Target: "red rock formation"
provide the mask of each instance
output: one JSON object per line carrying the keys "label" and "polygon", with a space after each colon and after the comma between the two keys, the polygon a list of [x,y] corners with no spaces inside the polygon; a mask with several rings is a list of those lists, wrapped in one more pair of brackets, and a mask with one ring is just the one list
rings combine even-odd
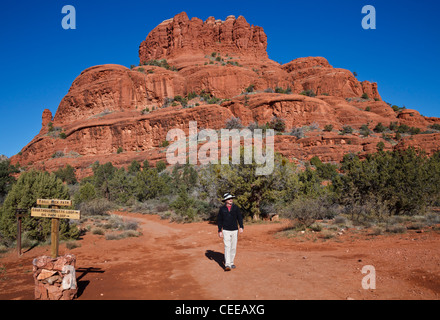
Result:
{"label": "red rock formation", "polygon": [[52,114],[50,110],[49,109],[45,109],[43,112],[42,117],[42,127],[46,127],[52,120]]}
{"label": "red rock formation", "polygon": [[165,97],[172,97],[183,93],[183,78],[179,76],[176,72],[169,71],[159,67],[149,66],[148,69],[152,73],[144,73],[147,68],[131,70],[125,67],[118,65],[102,65],[89,68],[85,70],[76,78],[67,94],[62,100],[54,118],[54,125],[62,125],[80,120],[81,121],[95,117],[101,117],[111,113],[132,110],[141,110],[147,107],[157,106],[161,105]]}
{"label": "red rock formation", "polygon": [[407,137],[403,138],[394,148],[398,150],[403,150],[409,147],[413,147],[417,149],[421,149],[425,151],[428,156],[432,155],[436,152],[440,151],[440,133],[434,133],[430,134],[422,134],[414,135]]}
{"label": "red rock formation", "polygon": [[412,127],[425,128],[428,124],[424,117],[422,117],[418,111],[409,109],[403,109],[405,110],[401,110],[398,114],[397,117],[400,121],[402,123]]}
{"label": "red rock formation", "polygon": [[[99,65],[84,70],[74,81],[69,91],[62,100],[53,119],[50,110],[43,111],[41,131],[11,162],[51,171],[69,164],[77,169],[78,179],[91,174],[90,165],[96,161],[103,163],[110,161],[116,166],[127,166],[132,160],[156,162],[165,159],[165,148],[160,147],[170,129],[179,128],[187,132],[189,121],[197,121],[198,128],[222,129],[231,117],[239,117],[245,126],[257,122],[262,126],[276,117],[285,120],[286,132],[275,137],[275,149],[291,159],[307,160],[316,155],[323,161],[339,162],[347,151],[362,155],[376,151],[378,142],[384,142],[386,150],[417,146],[424,148],[431,154],[440,148],[439,133],[406,136],[397,144],[393,133],[371,133],[365,137],[359,131],[366,124],[371,131],[379,122],[386,126],[393,122],[419,128],[424,131],[434,124],[440,124],[440,118],[425,118],[414,110],[404,110],[398,113],[381,100],[376,83],[359,82],[350,71],[332,67],[326,59],[321,57],[299,58],[283,65],[269,59],[266,52],[267,38],[262,28],[249,25],[243,17],[235,18],[231,16],[224,21],[209,18],[204,22],[197,18],[189,19],[184,12],[158,25],[139,46],[140,62],[156,59],[166,59],[171,68],[151,65],[144,65],[130,69],[119,65]],[[177,101],[170,103],[175,96],[184,97],[193,92],[200,94],[184,107]],[[211,105],[200,96],[204,92],[225,100]],[[343,126],[350,126],[355,131],[351,134],[339,134]],[[299,137],[289,134],[293,128],[300,128],[304,135]],[[303,91],[313,92],[316,96],[301,95]],[[49,121],[53,129],[49,132]],[[118,153],[120,147],[124,152]]]}
{"label": "red rock formation", "polygon": [[236,19],[234,16],[228,16],[225,21],[217,20],[213,17],[209,17],[204,23],[201,19],[195,18],[189,19],[186,13],[182,12],[171,19],[165,20],[149,33],[145,41],[141,43],[139,50],[140,62],[158,59],[173,57],[184,54],[186,55],[196,53],[210,54],[213,52],[220,52],[223,54],[252,56],[256,58],[267,58],[267,37],[262,28],[257,26],[250,26],[247,22],[245,18],[241,16]]}
{"label": "red rock formation", "polygon": [[324,57],[309,57],[296,59],[282,66],[295,80],[295,82],[299,82],[303,91],[313,90],[315,94],[320,95],[324,94],[332,96],[337,96],[346,98],[357,97],[361,97],[364,93],[368,94],[368,98],[382,100],[377,90],[377,84],[366,81],[360,83],[349,70],[333,68]]}

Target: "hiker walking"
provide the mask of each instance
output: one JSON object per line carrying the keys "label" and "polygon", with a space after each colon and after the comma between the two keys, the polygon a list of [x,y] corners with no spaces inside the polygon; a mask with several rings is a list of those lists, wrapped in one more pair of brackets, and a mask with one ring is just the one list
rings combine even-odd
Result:
{"label": "hiker walking", "polygon": [[223,238],[225,249],[225,271],[229,271],[237,267],[234,264],[234,260],[236,253],[237,240],[238,236],[238,232],[243,233],[243,217],[239,208],[237,205],[233,204],[233,200],[234,196],[229,193],[225,193],[222,200],[225,204],[221,207],[220,207],[217,220],[218,224],[218,234],[220,238]]}

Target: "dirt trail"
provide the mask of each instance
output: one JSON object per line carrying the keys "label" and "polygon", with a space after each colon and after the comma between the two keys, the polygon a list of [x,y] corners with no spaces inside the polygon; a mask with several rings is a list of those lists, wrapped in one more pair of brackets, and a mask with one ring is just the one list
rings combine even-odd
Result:
{"label": "dirt trail", "polygon": [[[60,244],[60,255],[69,252],[77,255],[77,277],[79,289],[78,300],[111,299],[180,299],[184,300],[201,299],[278,299],[436,299],[440,299],[440,235],[435,231],[421,233],[409,232],[402,235],[384,236],[362,239],[357,239],[348,233],[334,239],[302,242],[296,240],[276,237],[276,232],[285,227],[286,223],[278,223],[245,225],[245,232],[239,237],[236,261],[237,269],[225,273],[222,268],[223,244],[217,234],[215,225],[204,222],[188,224],[174,224],[153,215],[117,213],[125,218],[138,220],[142,233],[141,237],[118,240],[105,240],[105,236],[86,234],[80,242],[80,247],[69,250]],[[0,257],[0,299],[33,299],[32,258],[41,255],[49,255],[50,248],[46,246],[32,249],[18,258],[15,251]],[[376,289],[363,290],[361,268],[366,265],[373,265],[376,271]]]}

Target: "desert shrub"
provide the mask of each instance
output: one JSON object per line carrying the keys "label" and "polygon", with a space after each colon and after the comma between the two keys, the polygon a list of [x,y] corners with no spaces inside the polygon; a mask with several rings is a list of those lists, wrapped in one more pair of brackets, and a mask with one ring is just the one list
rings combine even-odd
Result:
{"label": "desert shrub", "polygon": [[174,97],[174,101],[177,102],[179,102],[182,106],[186,106],[188,102],[187,98],[183,97],[179,95],[178,95]]}
{"label": "desert shrub", "polygon": [[400,215],[404,214],[413,215],[424,210],[429,205],[438,200],[440,195],[440,152],[428,158],[424,152],[416,151],[413,147],[406,150],[381,152],[368,155],[366,159],[362,161],[355,155],[345,155],[340,169],[344,174],[335,176],[332,181],[334,189],[344,204],[355,206],[359,213],[354,212],[355,215],[367,215],[366,211],[371,211],[371,214],[379,218],[384,215]]}
{"label": "desert shrub", "polygon": [[310,227],[317,219],[332,218],[336,212],[332,209],[333,205],[329,197],[325,196],[321,196],[316,198],[304,197],[299,198],[293,201],[286,206],[281,212],[283,216],[291,220],[295,220],[301,225],[306,227]]}
{"label": "desert shrub", "polygon": [[376,127],[372,130],[377,133],[381,133],[384,132],[387,128],[380,122],[375,126]]}
{"label": "desert shrub", "polygon": [[60,151],[55,151],[57,152],[53,153],[51,157],[54,158],[60,158],[64,157],[64,152]]}
{"label": "desert shrub", "polygon": [[117,169],[109,162],[101,165],[98,161],[92,164],[93,175],[90,180],[82,181],[92,183],[96,192],[96,196],[100,198],[104,198],[110,201],[110,189],[109,185]]}
{"label": "desert shrub", "polygon": [[155,168],[149,168],[138,172],[134,179],[133,185],[134,189],[134,194],[138,201],[143,201],[157,197],[169,193],[169,186],[164,178],[159,174],[159,170]]}
{"label": "desert shrub", "polygon": [[159,172],[161,172],[166,169],[166,165],[165,161],[161,160],[160,159],[157,163],[156,161],[156,170]]}
{"label": "desert shrub", "polygon": [[371,197],[366,197],[361,202],[353,200],[346,202],[343,210],[344,214],[350,217],[351,220],[369,226],[371,222],[382,221],[388,217],[390,213],[389,209],[385,202],[374,198],[370,196]]}
{"label": "desert shrub", "polygon": [[298,139],[301,139],[305,137],[305,131],[303,127],[295,127],[290,131],[289,135],[294,136]]}
{"label": "desert shrub", "polygon": [[271,119],[271,121],[266,124],[268,128],[273,129],[280,132],[284,132],[285,130],[286,125],[285,124],[285,120],[281,118],[276,116]]}
{"label": "desert shrub", "polygon": [[440,130],[440,124],[437,123],[429,126],[431,129],[437,130]]}
{"label": "desert shrub", "polygon": [[396,122],[390,122],[389,126],[389,130],[394,131],[398,128],[398,123]]}
{"label": "desert shrub", "polygon": [[81,215],[84,216],[95,216],[100,215],[100,216],[108,214],[110,210],[114,209],[114,204],[107,200],[102,198],[96,198],[98,199],[93,199],[86,201],[84,201],[75,206],[77,207],[76,208],[81,211]]}
{"label": "desert shrub", "polygon": [[406,228],[409,230],[420,230],[426,227],[427,227],[428,224],[426,222],[420,221],[413,221],[415,222],[411,222]]}
{"label": "desert shrub", "polygon": [[259,125],[257,121],[254,121],[249,124],[247,128],[252,131],[254,131],[256,129],[264,129],[268,128],[264,125]]}
{"label": "desert shrub", "polygon": [[305,125],[306,130],[311,131],[319,130],[319,124],[316,122],[312,122],[312,123],[306,126]]}
{"label": "desert shrub", "polygon": [[411,127],[409,133],[410,131],[411,136],[412,135],[420,134],[421,130],[420,128],[415,127]]}
{"label": "desert shrub", "polygon": [[410,132],[410,128],[411,129],[408,125],[404,124],[402,124],[398,126],[395,131],[401,133],[406,133]]}
{"label": "desert shrub", "polygon": [[9,159],[1,161],[0,162],[0,203],[2,202],[4,198],[11,188],[13,184],[15,181],[13,174],[15,174],[19,172],[18,168],[18,164],[15,166],[11,165]]}
{"label": "desert shrub", "polygon": [[405,233],[406,229],[406,227],[404,225],[400,224],[390,224],[392,225],[387,225],[385,231],[391,233]]}
{"label": "desert shrub", "polygon": [[367,93],[363,93],[361,97],[363,99],[369,99],[369,97]]}
{"label": "desert shrub", "polygon": [[96,198],[97,194],[95,188],[93,184],[89,182],[86,182],[81,185],[76,193],[75,192],[74,199],[74,205],[78,205],[83,202],[92,200]]}
{"label": "desert shrub", "polygon": [[187,94],[187,99],[188,101],[193,99],[197,97],[198,96],[195,92],[191,92]]}
{"label": "desert shrub", "polygon": [[250,93],[254,91],[255,86],[254,84],[250,84],[245,90],[245,92]]}
{"label": "desert shrub", "polygon": [[353,132],[353,128],[351,126],[345,125],[347,126],[343,126],[341,133],[344,134],[352,134]]}
{"label": "desert shrub", "polygon": [[376,146],[377,151],[383,151],[383,150],[385,146],[384,142],[382,141],[381,141],[377,143]]}
{"label": "desert shrub", "polygon": [[327,125],[325,125],[324,130],[324,131],[329,132],[331,132],[333,129],[333,125],[329,124]]}
{"label": "desert shrub", "polygon": [[144,60],[143,65],[149,65],[156,66],[164,68],[168,70],[175,71],[177,71],[177,68],[169,65],[166,59],[162,59],[158,60],[154,59],[145,62]]}
{"label": "desert shrub", "polygon": [[210,98],[206,100],[207,104],[218,104],[221,100],[221,99],[214,96],[210,97]]}
{"label": "desert shrub", "polygon": [[132,161],[127,169],[128,173],[134,175],[141,171],[141,164],[136,160],[132,160]]}
{"label": "desert shrub", "polygon": [[108,240],[117,240],[124,239],[128,237],[138,237],[142,235],[142,233],[138,231],[132,230],[128,230],[121,233],[110,233],[105,235],[105,239]]}
{"label": "desert shrub", "polygon": [[368,129],[368,125],[364,124],[363,124],[360,129],[360,134],[365,137],[369,136],[371,132],[369,128]]}
{"label": "desert shrub", "polygon": [[242,129],[243,127],[241,120],[239,117],[231,117],[230,119],[226,121],[225,126],[226,129]]}
{"label": "desert shrub", "polygon": [[316,232],[320,232],[322,229],[322,225],[319,223],[316,222],[312,223],[309,227],[309,229]]}
{"label": "desert shrub", "polygon": [[58,169],[59,170],[54,171],[54,174],[60,179],[68,184],[73,184],[77,183],[77,180],[75,174],[75,170],[71,165],[67,164],[66,167]]}
{"label": "desert shrub", "polygon": [[171,175],[171,179],[170,184],[174,190],[178,190],[181,188],[186,188],[187,191],[189,191],[197,184],[198,178],[198,173],[194,167],[187,163],[183,165],[174,165]]}
{"label": "desert shrub", "polygon": [[317,174],[320,179],[326,180],[330,180],[334,178],[337,174],[337,170],[336,172],[337,167],[336,165],[329,163],[322,163],[318,156],[314,156],[314,157],[310,159],[310,164],[314,166],[315,166]]}
{"label": "desert shrub", "polygon": [[126,204],[128,200],[134,197],[134,179],[135,173],[131,172],[131,173],[127,172],[124,168],[120,168],[115,170],[111,178],[108,182],[108,200],[116,203],[122,205]]}
{"label": "desert shrub", "polygon": [[82,246],[81,245],[81,244],[75,241],[67,241],[65,244],[67,249],[72,250],[70,249],[74,249]]}
{"label": "desert shrub", "polygon": [[99,227],[96,227],[92,229],[91,232],[92,234],[97,235],[103,235],[105,234],[105,230],[104,229]]}
{"label": "desert shrub", "polygon": [[290,87],[288,87],[285,89],[284,89],[280,87],[276,87],[275,89],[275,93],[290,94],[291,94],[292,90]]}
{"label": "desert shrub", "polygon": [[316,93],[311,89],[307,90],[305,90],[300,93],[302,95],[308,96],[311,97],[315,97],[316,95]]}
{"label": "desert shrub", "polygon": [[347,219],[343,216],[339,215],[334,218],[334,223],[336,224],[345,225],[347,223]]}
{"label": "desert shrub", "polygon": [[432,212],[428,212],[425,217],[426,219],[426,223],[429,225],[433,225],[440,224],[440,214]]}
{"label": "desert shrub", "polygon": [[121,217],[117,215],[111,215],[107,222],[105,226],[106,229],[110,229],[122,231],[127,230],[137,230],[138,226],[138,223],[134,220],[130,220],[132,219],[125,220]]}
{"label": "desert shrub", "polygon": [[195,207],[195,199],[189,196],[187,191],[186,188],[180,188],[177,199],[171,203],[170,208],[174,209],[174,210],[178,215],[182,217],[184,222],[190,222],[196,220],[197,212],[196,208]]}
{"label": "desert shrub", "polygon": [[170,106],[174,101],[174,99],[169,97],[165,97],[163,103],[162,108],[166,108]]}

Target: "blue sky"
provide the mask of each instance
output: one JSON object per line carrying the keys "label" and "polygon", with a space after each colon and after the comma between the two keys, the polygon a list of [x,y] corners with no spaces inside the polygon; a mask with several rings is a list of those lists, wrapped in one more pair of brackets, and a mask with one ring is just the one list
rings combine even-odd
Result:
{"label": "blue sky", "polygon": [[[223,20],[229,15],[243,15],[249,23],[263,27],[268,37],[268,57],[283,64],[299,57],[323,56],[335,67],[356,71],[359,79],[377,82],[380,94],[385,101],[419,111],[422,115],[440,117],[440,62],[440,30],[438,1],[357,0],[273,1],[248,0],[190,1],[164,1],[102,0],[84,1],[66,0],[18,1],[2,1],[0,8],[0,115],[0,153],[9,157],[19,152],[41,130],[41,114],[47,107],[54,115],[61,100],[76,77],[85,69],[94,65],[113,63],[128,66],[138,63],[138,47],[151,30],[161,22],[185,10],[189,18],[198,17],[205,20],[210,16]],[[73,5],[76,10],[76,30],[64,30],[60,24],[64,16],[61,12],[63,5]],[[373,5],[376,10],[376,30],[364,30],[360,24],[365,15],[360,12],[364,5]]]}

